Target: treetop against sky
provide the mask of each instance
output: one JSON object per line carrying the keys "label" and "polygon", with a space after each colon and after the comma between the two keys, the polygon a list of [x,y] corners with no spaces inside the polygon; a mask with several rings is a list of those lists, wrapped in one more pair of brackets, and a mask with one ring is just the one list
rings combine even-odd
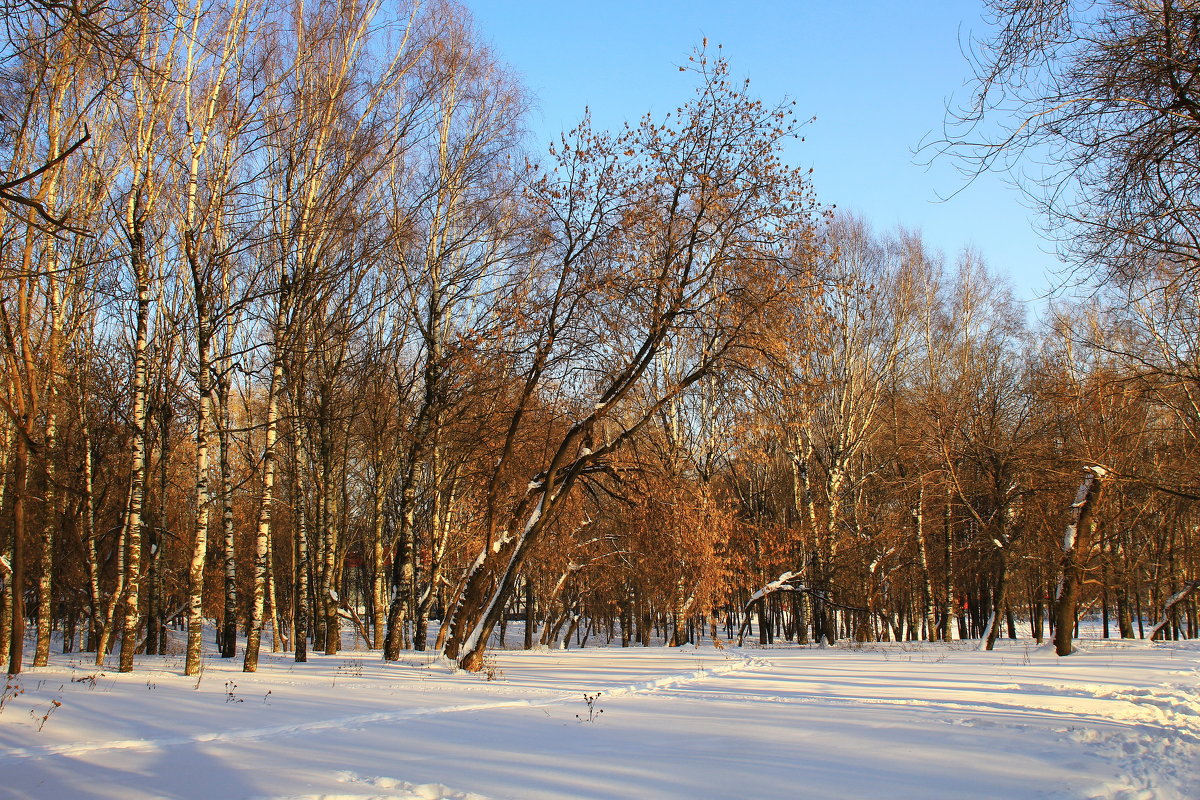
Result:
{"label": "treetop against sky", "polygon": [[929,242],[953,259],[965,246],[978,250],[993,269],[1010,277],[1018,298],[1038,306],[1064,267],[1037,228],[1038,216],[1023,204],[1021,193],[999,174],[985,174],[968,184],[948,158],[930,161],[932,150],[917,152],[922,143],[941,139],[947,108],[969,101],[970,64],[964,54],[972,37],[987,34],[981,2],[827,3],[770,1],[733,4],[709,0],[687,3],[616,0],[604,4],[466,0],[482,34],[525,83],[532,97],[531,146],[538,150],[576,123],[587,106],[598,127],[614,127],[647,111],[662,116],[690,92],[689,77],[675,69],[706,37],[711,47],[720,44],[736,75],[751,78],[755,94],[769,101],[788,97],[796,101],[799,117],[815,116],[789,154],[794,164],[810,166],[820,202],[863,214],[880,228],[898,225],[920,230]]}

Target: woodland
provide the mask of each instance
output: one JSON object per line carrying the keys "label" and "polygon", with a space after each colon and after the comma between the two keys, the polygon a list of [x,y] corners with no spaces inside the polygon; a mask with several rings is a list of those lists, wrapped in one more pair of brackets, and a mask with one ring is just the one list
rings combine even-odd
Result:
{"label": "woodland", "polygon": [[[808,172],[785,163],[808,110],[760,100],[714,44],[680,57],[695,89],[669,114],[597,131],[587,117],[549,146],[529,144],[526,93],[454,2],[187,0],[3,0],[0,111],[0,648],[10,674],[47,663],[53,647],[134,669],[136,656],[182,649],[186,674],[201,670],[203,636],[214,628],[221,655],[256,671],[260,650],[336,654],[348,630],[391,662],[409,650],[437,650],[466,670],[483,670],[488,648],[756,639],[759,643],[979,639],[1052,636],[1065,656],[1079,618],[1092,617],[1111,638],[1197,638],[1200,480],[1200,3],[1193,0],[994,0],[971,63],[973,92],[930,148],[971,174],[1037,164],[1020,178],[1069,264],[1069,287],[1035,321],[976,251],[944,257],[912,230],[885,231],[819,203]],[[524,641],[504,641],[514,620]]]}

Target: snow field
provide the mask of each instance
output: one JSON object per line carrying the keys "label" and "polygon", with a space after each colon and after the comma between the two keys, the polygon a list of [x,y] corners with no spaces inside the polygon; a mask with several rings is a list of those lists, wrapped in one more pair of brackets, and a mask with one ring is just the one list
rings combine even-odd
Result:
{"label": "snow field", "polygon": [[[242,674],[239,662],[207,656],[201,677],[183,677],[180,657],[143,657],[136,672],[123,675],[87,664],[84,656],[56,656],[48,668],[26,670],[0,716],[0,798],[183,798],[475,800],[562,798],[1054,798],[1196,800],[1200,793],[1200,643],[1084,642],[1081,652],[1060,660],[1051,648],[1002,640],[996,652],[978,652],[971,643],[725,649],[704,647],[499,651],[488,657],[496,680],[460,672],[424,653],[408,653],[400,664],[385,664],[373,652],[350,652],[295,665],[288,656],[264,654],[259,673]],[[584,695],[598,693],[596,717],[588,723]]]}

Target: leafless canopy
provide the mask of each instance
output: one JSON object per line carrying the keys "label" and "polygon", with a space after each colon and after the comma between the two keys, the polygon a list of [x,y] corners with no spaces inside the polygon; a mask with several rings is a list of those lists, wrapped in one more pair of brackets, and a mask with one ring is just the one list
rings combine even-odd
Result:
{"label": "leafless canopy", "polygon": [[1045,215],[1049,227],[1058,237],[1062,254],[1080,267],[1084,276],[1131,276],[1162,265],[1183,276],[1194,276],[1200,229],[1200,4],[1192,0],[995,0],[988,5],[995,35],[971,43],[976,82],[969,103],[952,113],[942,151],[956,156],[968,177],[990,169],[1010,171]]}

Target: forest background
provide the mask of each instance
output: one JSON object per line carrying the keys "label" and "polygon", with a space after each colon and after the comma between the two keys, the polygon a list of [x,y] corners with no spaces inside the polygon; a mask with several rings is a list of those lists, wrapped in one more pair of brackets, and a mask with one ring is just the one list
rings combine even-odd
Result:
{"label": "forest background", "polygon": [[1004,282],[970,249],[949,262],[912,231],[884,232],[818,203],[808,172],[785,163],[807,118],[793,102],[763,103],[732,72],[717,43],[703,43],[681,66],[696,90],[669,112],[601,131],[586,117],[544,151],[526,146],[527,95],[456,4],[99,2],[7,1],[0,140],[1,649],[13,674],[23,668],[28,625],[34,666],[46,664],[51,648],[119,653],[120,670],[186,640],[186,672],[199,671],[205,621],[215,620],[221,654],[256,670],[260,647],[336,653],[347,625],[392,661],[405,649],[434,647],[473,670],[513,617],[526,620],[524,646],[619,638],[623,644],[737,637],[750,621],[760,641],[1016,637],[1019,619],[1040,639],[1051,617],[1064,655],[1077,617],[1098,610],[1106,636],[1197,636],[1196,438],[1200,431],[1196,293],[1200,8],[1194,2],[995,2],[973,60],[973,95],[952,113],[946,139],[929,144],[972,175],[1033,155],[1045,166],[1026,184],[1082,290],[1031,323]]}

